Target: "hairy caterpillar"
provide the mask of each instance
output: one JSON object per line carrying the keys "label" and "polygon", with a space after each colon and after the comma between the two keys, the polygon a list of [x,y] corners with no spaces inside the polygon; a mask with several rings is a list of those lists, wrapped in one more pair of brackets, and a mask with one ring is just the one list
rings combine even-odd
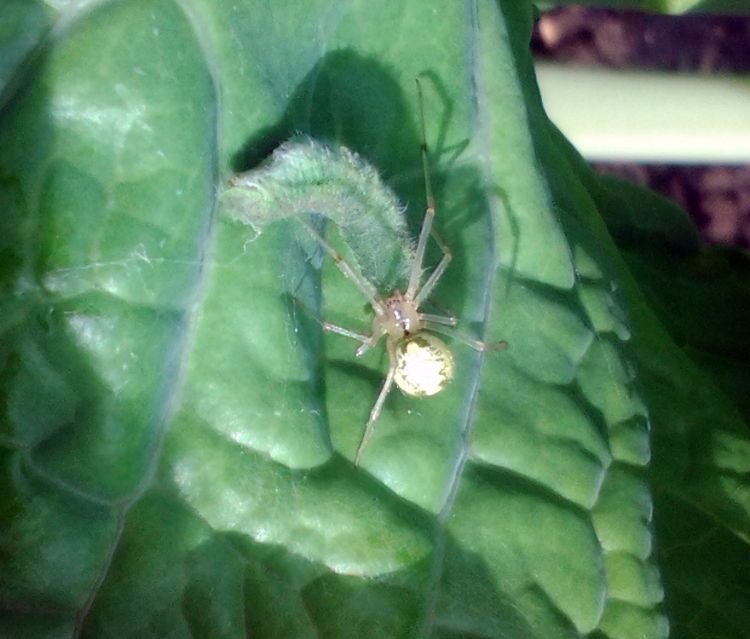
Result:
{"label": "hairy caterpillar", "polygon": [[234,219],[250,225],[258,231],[274,220],[312,213],[320,214],[335,223],[362,275],[380,289],[390,289],[406,276],[413,257],[414,247],[406,226],[403,208],[393,192],[384,183],[375,169],[356,154],[343,146],[332,147],[308,138],[298,137],[285,142],[274,151],[269,161],[257,168],[234,176],[221,196],[223,206]]}

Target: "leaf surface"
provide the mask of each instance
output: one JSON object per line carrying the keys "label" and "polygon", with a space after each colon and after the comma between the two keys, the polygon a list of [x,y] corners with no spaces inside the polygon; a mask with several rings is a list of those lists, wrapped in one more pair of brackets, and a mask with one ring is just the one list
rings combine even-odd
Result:
{"label": "leaf surface", "polygon": [[[289,3],[131,0],[69,8],[35,51],[6,75],[25,74],[24,82],[11,85],[0,119],[0,197],[3,201],[2,268],[2,356],[0,631],[4,636],[385,637],[663,637],[669,616],[686,625],[692,599],[706,601],[707,619],[720,618],[728,636],[743,636],[715,584],[738,598],[740,580],[697,582],[701,563],[685,564],[678,539],[695,533],[680,512],[699,513],[694,527],[715,530],[725,567],[748,541],[747,432],[726,385],[721,391],[673,340],[646,300],[661,296],[656,279],[639,271],[619,242],[615,223],[642,194],[616,194],[581,164],[543,115],[528,49],[533,12],[525,2],[321,2]],[[279,219],[257,232],[218,210],[217,194],[232,173],[253,168],[296,133],[347,146],[373,165],[405,205],[412,236],[419,231],[425,205],[415,78],[424,73],[427,136],[438,207],[437,228],[455,257],[431,299],[436,312],[455,312],[464,335],[510,342],[508,351],[477,353],[454,340],[457,380],[434,399],[416,400],[392,392],[359,468],[351,463],[387,364],[381,350],[356,360],[353,341],[322,332],[318,317],[367,332],[371,318],[364,299],[294,219]],[[363,241],[358,249],[376,258],[383,247]],[[633,212],[620,229],[642,225]],[[665,585],[675,601],[662,604]]]}

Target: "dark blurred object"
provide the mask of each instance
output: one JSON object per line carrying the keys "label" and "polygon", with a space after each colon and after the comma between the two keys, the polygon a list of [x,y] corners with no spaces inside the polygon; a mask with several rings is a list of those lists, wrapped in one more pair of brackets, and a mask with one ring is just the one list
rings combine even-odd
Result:
{"label": "dark blurred object", "polygon": [[750,247],[750,165],[732,167],[722,166],[683,166],[600,163],[593,166],[599,173],[618,176],[646,186],[676,201],[690,213],[706,241],[716,244],[729,244]]}
{"label": "dark blurred object", "polygon": [[[537,57],[553,61],[606,66],[612,68],[629,68],[716,73],[750,73],[750,18],[699,15],[669,16],[575,6],[566,6],[543,14],[536,26],[532,40],[532,50]],[[675,200],[689,212],[708,242],[750,247],[750,166],[678,166],[599,163],[593,167],[601,173],[620,176],[647,186]]]}
{"label": "dark blurred object", "polygon": [[651,69],[741,73],[750,71],[750,18],[696,15],[672,16],[649,14],[633,11],[588,8],[573,5],[543,13],[537,24],[532,43],[534,53],[540,57],[553,60],[606,65],[615,68],[631,67]]}

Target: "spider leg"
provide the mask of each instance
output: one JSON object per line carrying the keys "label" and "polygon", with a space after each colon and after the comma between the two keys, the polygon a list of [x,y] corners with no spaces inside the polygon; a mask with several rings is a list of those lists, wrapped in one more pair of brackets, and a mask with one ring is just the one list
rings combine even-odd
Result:
{"label": "spider leg", "polygon": [[364,432],[357,449],[354,462],[355,466],[359,466],[362,455],[374,429],[374,425],[381,413],[385,400],[393,386],[396,369],[396,360],[394,350],[392,344],[388,341],[389,369],[382,387],[376,400],[371,410]]}
{"label": "spider leg", "polygon": [[[425,252],[428,239],[431,234],[435,237],[442,249],[444,244],[437,237],[432,229],[435,213],[435,202],[430,177],[424,113],[423,96],[421,84],[418,78],[416,78],[421,128],[421,142],[420,146],[424,176],[427,207],[416,247],[414,259],[410,273],[406,295],[407,297],[414,298],[420,283]],[[444,255],[451,253],[444,250]]]}
{"label": "spider leg", "polygon": [[426,211],[415,252],[414,256],[414,260],[411,267],[407,289],[405,295],[413,299],[419,286],[422,274],[424,257],[427,241],[431,233],[431,229],[435,214],[434,207],[428,207]]}
{"label": "spider leg", "polygon": [[434,320],[425,320],[425,330],[449,336],[479,352],[499,350],[502,350],[508,347],[508,343],[504,341],[494,342],[484,342],[452,331]]}
{"label": "spider leg", "polygon": [[[415,253],[414,260],[410,273],[406,296],[414,300],[417,305],[427,298],[442,276],[452,258],[452,253],[449,248],[442,240],[433,227],[436,209],[436,205],[432,187],[430,175],[422,88],[418,77],[416,78],[421,126],[421,150],[427,206]],[[444,255],[419,292],[418,292],[422,274],[424,257],[428,240],[431,235]]]}
{"label": "spider leg", "polygon": [[458,323],[458,319],[453,316],[446,316],[422,313],[420,313],[419,318],[423,321],[427,323],[433,323],[448,326],[456,326]]}
{"label": "spider leg", "polygon": [[361,342],[361,343],[355,352],[356,357],[360,357],[377,344],[381,336],[380,334],[367,335],[327,322],[321,322],[323,329],[337,334],[355,339]]}
{"label": "spider leg", "polygon": [[366,335],[322,320],[321,324],[324,330],[357,340],[364,344],[371,340],[371,336]]}
{"label": "spider leg", "polygon": [[360,342],[360,346],[357,348],[356,355],[360,356],[377,344],[380,337],[378,334],[368,335],[325,321],[320,318],[303,304],[298,299],[294,298],[295,303],[309,316],[316,320],[324,330],[347,337],[354,339]]}
{"label": "spider leg", "polygon": [[380,339],[383,333],[375,332],[364,341],[358,348],[355,354],[357,357],[361,357],[365,353],[376,345]]}
{"label": "spider leg", "polygon": [[417,294],[413,298],[417,306],[427,298],[439,281],[449,264],[452,258],[452,253],[448,247],[442,241],[435,231],[433,230],[431,234],[443,252],[443,256],[435,269],[430,275],[427,280]]}
{"label": "spider leg", "polygon": [[365,295],[372,306],[376,315],[382,315],[384,311],[377,299],[377,292],[373,285],[359,273],[352,268],[345,260],[317,231],[312,225],[300,217],[295,216],[299,221],[318,242],[334,261],[339,270],[359,288],[361,292]]}

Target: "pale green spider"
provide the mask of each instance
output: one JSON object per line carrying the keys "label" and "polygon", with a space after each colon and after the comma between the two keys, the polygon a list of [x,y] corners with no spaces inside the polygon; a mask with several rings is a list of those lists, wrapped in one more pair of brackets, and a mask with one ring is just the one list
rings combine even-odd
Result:
{"label": "pale green spider", "polygon": [[[389,363],[387,375],[371,411],[354,459],[355,465],[359,465],[365,448],[388,395],[395,383],[405,394],[416,397],[431,396],[441,391],[454,377],[454,360],[449,347],[433,333],[447,334],[478,351],[498,350],[507,346],[506,342],[487,343],[446,330],[457,325],[457,317],[422,313],[420,307],[434,289],[451,261],[452,253],[433,229],[436,208],[430,180],[421,82],[417,79],[422,141],[421,148],[427,207],[408,276],[406,291],[395,290],[384,296],[379,294],[373,284],[354,268],[309,224],[300,218],[302,222],[335,262],[340,271],[358,287],[368,300],[374,313],[372,332],[368,335],[323,321],[323,329],[360,341],[356,356],[361,356],[385,337]],[[431,235],[442,251],[442,259],[422,284],[423,264],[428,240]]]}

